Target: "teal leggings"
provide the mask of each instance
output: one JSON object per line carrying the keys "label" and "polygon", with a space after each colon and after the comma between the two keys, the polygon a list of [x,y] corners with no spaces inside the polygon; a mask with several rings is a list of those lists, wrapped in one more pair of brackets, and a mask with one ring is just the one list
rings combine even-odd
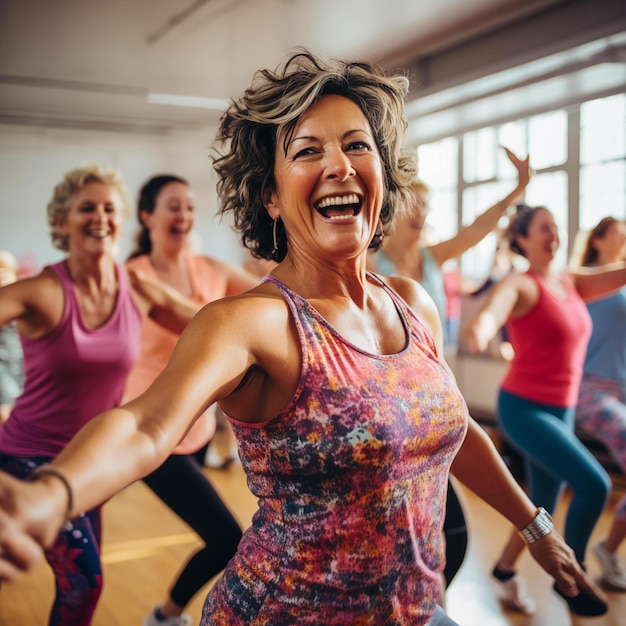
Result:
{"label": "teal leggings", "polygon": [[566,517],[564,537],[569,546],[573,549],[579,562],[584,563],[587,544],[594,527],[606,504],[611,488],[611,482],[609,476],[596,459],[574,434],[574,408],[563,408],[539,404],[500,390],[498,398],[498,417],[504,435],[524,456],[529,484],[529,496],[536,506],[542,506],[551,513],[555,510],[558,499],[564,486],[569,486],[574,493]]}

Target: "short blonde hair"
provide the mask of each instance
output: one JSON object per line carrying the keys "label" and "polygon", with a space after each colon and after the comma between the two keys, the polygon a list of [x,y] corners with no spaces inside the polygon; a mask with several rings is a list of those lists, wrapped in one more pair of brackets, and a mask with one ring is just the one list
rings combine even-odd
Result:
{"label": "short blonde hair", "polygon": [[69,245],[67,236],[61,234],[60,228],[68,213],[73,196],[89,183],[96,182],[111,186],[118,192],[122,201],[122,215],[125,219],[130,214],[130,196],[120,171],[117,167],[104,164],[91,164],[68,171],[60,182],[55,186],[52,197],[47,206],[47,218],[50,229],[51,240],[54,247],[65,252],[69,251]]}

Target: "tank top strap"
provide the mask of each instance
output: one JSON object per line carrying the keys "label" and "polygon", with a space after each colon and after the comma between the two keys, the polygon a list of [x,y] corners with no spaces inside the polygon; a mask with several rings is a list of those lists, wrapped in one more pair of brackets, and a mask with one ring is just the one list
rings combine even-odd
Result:
{"label": "tank top strap", "polygon": [[[429,330],[413,311],[406,301],[379,276],[367,271],[367,276],[376,284],[380,286],[390,297],[396,308],[401,321],[407,333],[421,342],[426,342],[433,353],[437,355],[437,349],[433,338]],[[302,337],[302,304],[310,311],[314,309],[307,300],[292,290],[275,276],[269,274],[260,282],[265,283],[269,282],[275,285],[283,294],[295,320],[299,331]],[[302,303],[299,307],[298,303]]]}
{"label": "tank top strap", "polygon": [[58,325],[59,327],[66,323],[69,317],[79,315],[79,308],[65,260],[57,263],[45,266],[56,274],[61,284],[64,295],[64,303],[62,315]]}

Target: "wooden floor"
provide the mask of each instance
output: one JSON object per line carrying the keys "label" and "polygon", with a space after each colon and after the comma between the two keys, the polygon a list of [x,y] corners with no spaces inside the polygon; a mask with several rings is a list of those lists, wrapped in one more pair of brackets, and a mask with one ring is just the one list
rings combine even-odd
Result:
{"label": "wooden floor", "polygon": [[[137,483],[116,496],[105,506],[103,556],[105,572],[105,588],[93,626],[141,626],[143,618],[156,604],[162,601],[174,575],[187,557],[200,544],[195,535],[141,483]],[[489,572],[510,528],[506,522],[469,492],[460,488],[470,527],[470,546],[466,561],[447,593],[447,612],[462,626],[626,626],[626,593],[609,593],[611,609],[603,618],[585,619],[570,616],[565,604],[551,589],[551,581],[527,554],[520,563],[520,570],[527,578],[530,591],[537,601],[538,613],[531,618],[510,613],[500,603],[497,589],[490,580]],[[4,585],[0,591],[0,626],[44,626],[52,595],[52,577],[46,565],[42,565],[13,585]],[[204,470],[244,528],[249,524],[256,502],[248,490],[241,467],[232,466],[226,470]],[[198,624],[207,585],[194,599],[188,609]],[[605,534],[610,517],[606,512],[594,533],[593,541]],[[618,496],[624,493],[624,485],[619,485],[606,511],[611,511]],[[591,556],[588,563],[591,576],[597,576],[599,568]],[[558,527],[562,528],[563,505],[555,516]],[[626,544],[621,553],[626,559]]]}

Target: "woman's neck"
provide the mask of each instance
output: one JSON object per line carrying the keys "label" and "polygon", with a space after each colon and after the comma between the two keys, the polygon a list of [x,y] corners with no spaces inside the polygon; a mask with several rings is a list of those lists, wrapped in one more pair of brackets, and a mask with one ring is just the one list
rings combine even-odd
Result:
{"label": "woman's neck", "polygon": [[187,256],[186,251],[181,249],[174,252],[166,251],[152,251],[149,256],[150,262],[153,267],[158,278],[166,284],[174,288],[187,298],[193,296],[193,287],[186,259]]}
{"label": "woman's neck", "polygon": [[103,290],[114,289],[117,283],[117,278],[114,261],[112,257],[108,255],[103,255],[96,257],[88,255],[79,255],[75,253],[70,253],[66,259],[65,264],[72,282],[77,286],[95,288],[99,290]]}
{"label": "woman's neck", "polygon": [[394,266],[399,274],[406,275],[418,281],[422,279],[422,254],[417,241],[414,241],[401,246],[390,240],[389,245],[383,246],[383,252]]}

